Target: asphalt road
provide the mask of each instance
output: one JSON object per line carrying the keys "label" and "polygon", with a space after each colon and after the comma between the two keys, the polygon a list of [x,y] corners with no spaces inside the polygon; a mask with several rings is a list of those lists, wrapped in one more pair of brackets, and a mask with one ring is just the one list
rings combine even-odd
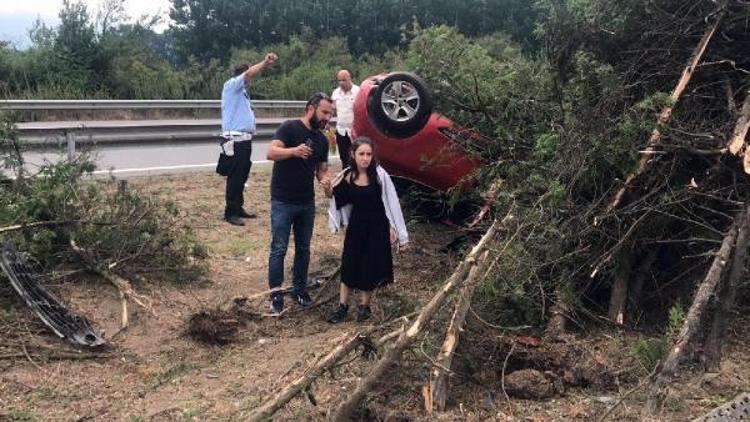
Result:
{"label": "asphalt road", "polygon": [[[134,176],[152,174],[161,174],[207,170],[214,170],[220,149],[215,142],[208,141],[204,142],[177,143],[165,141],[165,142],[132,143],[121,145],[106,144],[92,145],[82,145],[77,153],[84,152],[90,154],[96,164],[99,173],[111,173],[119,175]],[[56,162],[67,159],[67,151],[64,147],[25,151],[24,156],[29,170],[33,172],[39,165],[45,162]],[[253,141],[252,160],[257,163],[265,162],[269,141]]]}
{"label": "asphalt road", "polygon": [[[191,120],[115,121],[57,122],[31,122],[18,124],[28,149],[24,154],[28,170],[33,173],[43,162],[56,162],[67,159],[67,149],[64,129],[76,130],[83,133],[77,134],[76,153],[88,153],[96,165],[98,174],[114,174],[120,177],[214,170],[220,149],[216,140],[209,137],[220,131],[220,121],[216,119],[195,119]],[[260,118],[258,138],[253,140],[252,161],[257,164],[266,163],[266,154],[271,137],[282,118]],[[94,144],[85,139],[87,132],[91,137],[94,133],[100,141]],[[142,140],[138,137],[146,133],[152,140]]]}

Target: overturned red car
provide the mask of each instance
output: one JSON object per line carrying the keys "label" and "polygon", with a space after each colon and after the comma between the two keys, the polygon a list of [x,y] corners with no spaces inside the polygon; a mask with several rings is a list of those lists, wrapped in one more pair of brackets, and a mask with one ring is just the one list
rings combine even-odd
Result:
{"label": "overturned red car", "polygon": [[379,163],[392,175],[443,192],[454,188],[465,189],[472,185],[471,174],[482,163],[481,159],[467,148],[469,142],[483,142],[482,136],[467,129],[456,127],[452,121],[446,117],[433,112],[431,95],[425,83],[415,75],[407,72],[392,72],[369,77],[363,81],[354,105],[354,136],[368,136],[375,141]]}

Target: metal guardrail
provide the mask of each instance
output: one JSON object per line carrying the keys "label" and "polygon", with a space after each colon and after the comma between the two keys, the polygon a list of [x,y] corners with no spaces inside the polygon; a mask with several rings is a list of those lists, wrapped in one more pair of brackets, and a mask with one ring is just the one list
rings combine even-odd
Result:
{"label": "metal guardrail", "polygon": [[[139,109],[220,109],[221,105],[220,100],[1,100],[0,105],[0,110],[28,111],[33,110],[90,110]],[[253,100],[252,105],[256,108],[281,109],[304,109],[305,101],[275,100]]]}
{"label": "metal guardrail", "polygon": [[[34,150],[56,149],[67,150],[68,159],[73,159],[76,155],[77,146],[86,144],[106,147],[126,144],[158,142],[175,143],[194,143],[217,142],[221,132],[221,120],[216,118],[204,119],[187,118],[183,119],[172,118],[160,120],[97,120],[21,122],[16,124],[19,140]],[[220,100],[6,100],[0,102],[0,110],[27,111],[66,110],[86,111],[109,110],[184,109],[221,109]],[[266,143],[270,141],[279,125],[289,118],[279,117],[261,117],[256,120],[256,132],[253,139],[257,143]],[[263,109],[288,110],[304,111],[305,101],[269,100],[257,100],[252,102],[256,112]]]}
{"label": "metal guardrail", "polygon": [[[42,122],[20,123],[16,125],[20,140],[24,143],[32,145],[59,145],[63,142],[86,143],[129,143],[159,141],[186,142],[212,140],[221,135],[221,121],[217,119],[184,119],[182,120],[127,120],[105,121],[57,122]],[[256,121],[256,130],[255,139],[260,140],[269,140],[277,128],[286,118],[261,118]]]}
{"label": "metal guardrail", "polygon": [[[218,141],[221,131],[221,121],[217,119],[201,119],[189,120],[112,121],[64,122],[18,123],[19,141],[34,146],[66,148],[68,159],[73,159],[76,155],[76,148],[81,145],[126,144],[150,142],[176,142],[180,143]],[[253,142],[270,142],[277,128],[286,118],[265,118],[256,120],[256,131]]]}

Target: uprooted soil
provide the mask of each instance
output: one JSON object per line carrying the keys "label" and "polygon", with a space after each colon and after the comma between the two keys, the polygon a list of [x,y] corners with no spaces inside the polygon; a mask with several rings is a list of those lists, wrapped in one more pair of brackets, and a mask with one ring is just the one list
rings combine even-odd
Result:
{"label": "uprooted soil", "polygon": [[[259,215],[244,227],[232,227],[222,221],[224,179],[208,174],[135,180],[131,182],[151,193],[172,197],[184,211],[184,218],[211,249],[209,280],[202,285],[134,284],[138,292],[153,299],[153,314],[131,303],[130,328],[119,333],[121,305],[116,289],[102,280],[80,274],[68,275],[66,282],[50,281],[47,286],[74,310],[90,319],[100,331],[117,334],[106,349],[93,354],[76,351],[50,335],[16,299],[0,304],[0,397],[0,420],[243,420],[252,409],[298,376],[360,326],[352,319],[333,326],[324,321],[336,302],[336,281],[330,282],[313,291],[317,305],[306,312],[287,300],[287,311],[281,318],[266,317],[266,297],[237,302],[235,297],[248,297],[267,290],[267,265],[270,229],[268,168],[254,169],[246,191],[246,204]],[[429,415],[423,411],[422,387],[428,380],[429,361],[441,343],[444,324],[432,323],[432,332],[403,355],[400,367],[382,381],[363,407],[360,417],[390,420],[564,420],[573,419],[594,420],[630,391],[611,418],[639,420],[647,389],[633,389],[648,372],[633,352],[644,336],[605,329],[569,337],[553,343],[538,342],[539,330],[509,331],[492,327],[470,314],[454,363],[448,412]],[[412,245],[395,256],[396,283],[376,294],[372,324],[382,324],[417,310],[445,279],[458,259],[446,246],[460,233],[443,225],[414,219],[409,222]],[[686,378],[675,384],[659,419],[686,420],[750,389],[750,355],[747,325],[738,323],[727,344],[727,357],[719,374]],[[372,361],[355,354],[319,379],[306,397],[297,397],[276,414],[277,420],[321,420],[356,384]],[[328,233],[325,201],[320,191],[312,250],[311,273],[327,273],[336,267],[343,236]],[[379,332],[379,336],[399,326],[398,321]],[[286,261],[290,268],[294,252],[291,246]]]}

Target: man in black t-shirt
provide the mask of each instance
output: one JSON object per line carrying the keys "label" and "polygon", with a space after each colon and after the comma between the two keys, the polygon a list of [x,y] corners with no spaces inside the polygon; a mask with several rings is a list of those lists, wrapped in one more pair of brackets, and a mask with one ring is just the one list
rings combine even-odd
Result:
{"label": "man in black t-shirt", "polygon": [[326,193],[330,196],[331,182],[328,170],[328,141],[321,131],[331,119],[333,111],[331,99],[323,92],[312,95],[306,106],[306,113],[303,118],[284,122],[277,130],[268,150],[267,158],[274,162],[271,184],[271,210],[272,240],[269,259],[269,286],[271,291],[271,314],[280,314],[284,308],[283,296],[280,291],[284,276],[284,260],[287,250],[290,232],[294,230],[295,252],[293,271],[294,297],[299,304],[306,308],[314,304],[307,291],[307,278],[310,256],[310,243],[313,230],[315,213],[314,192],[314,177],[318,179]]}

